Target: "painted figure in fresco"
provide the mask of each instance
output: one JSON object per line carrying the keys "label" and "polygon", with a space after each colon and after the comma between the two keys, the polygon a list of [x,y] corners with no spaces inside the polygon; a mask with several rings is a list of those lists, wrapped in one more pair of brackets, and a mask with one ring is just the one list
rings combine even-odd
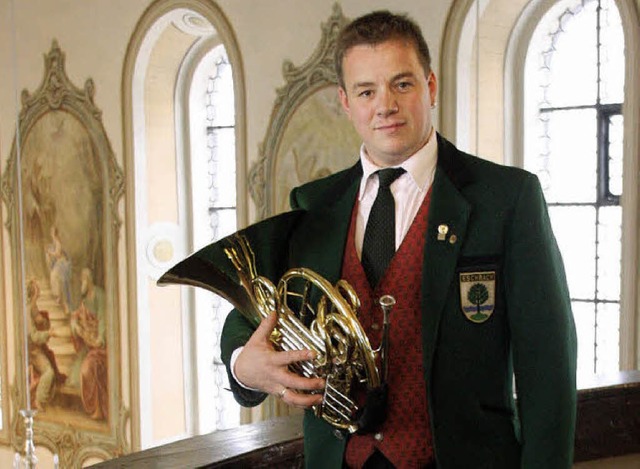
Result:
{"label": "painted figure in fresco", "polygon": [[57,332],[52,329],[48,312],[39,309],[37,302],[40,295],[40,289],[37,280],[30,280],[27,286],[27,297],[29,308],[29,341],[28,345],[30,365],[30,385],[32,406],[40,411],[44,411],[54,395],[57,387],[63,385],[67,377],[59,371],[54,353],[48,346],[49,338],[58,336]]}
{"label": "painted figure in fresco", "polygon": [[108,418],[108,389],[107,364],[105,310],[105,294],[102,288],[94,284],[92,270],[86,267],[81,273],[81,291],[82,297],[79,307],[71,314],[71,328],[73,341],[77,356],[71,372],[71,384],[80,387],[83,406],[86,413],[93,419],[102,420]]}
{"label": "painted figure in fresco", "polygon": [[45,252],[50,275],[50,286],[54,296],[66,314],[69,314],[71,306],[71,291],[70,287],[71,275],[71,262],[61,243],[57,227],[53,226],[51,229],[51,238],[52,242],[46,248]]}

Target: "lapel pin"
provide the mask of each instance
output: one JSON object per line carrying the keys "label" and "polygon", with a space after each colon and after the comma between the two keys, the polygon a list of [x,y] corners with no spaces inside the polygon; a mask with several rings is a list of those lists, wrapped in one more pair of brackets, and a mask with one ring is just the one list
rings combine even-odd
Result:
{"label": "lapel pin", "polygon": [[438,231],[437,240],[440,241],[444,241],[449,230],[449,229],[448,225],[444,224],[442,224],[438,226]]}

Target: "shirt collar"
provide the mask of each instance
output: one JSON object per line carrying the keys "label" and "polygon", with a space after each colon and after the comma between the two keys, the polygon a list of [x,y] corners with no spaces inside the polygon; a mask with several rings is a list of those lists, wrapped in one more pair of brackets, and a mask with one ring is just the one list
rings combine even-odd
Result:
{"label": "shirt collar", "polygon": [[[437,159],[437,141],[435,128],[433,129],[427,143],[401,164],[397,166],[403,168],[411,177],[414,183],[421,192],[429,189],[434,175]],[[364,144],[362,144],[360,150],[360,160],[362,165],[363,173],[359,191],[359,200],[361,200],[364,194],[371,175],[382,168],[378,166],[369,159]]]}

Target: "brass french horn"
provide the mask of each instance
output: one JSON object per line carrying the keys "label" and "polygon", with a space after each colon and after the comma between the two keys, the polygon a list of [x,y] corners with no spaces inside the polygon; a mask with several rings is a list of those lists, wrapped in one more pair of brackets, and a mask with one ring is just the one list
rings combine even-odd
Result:
{"label": "brass french horn", "polygon": [[[261,260],[261,266],[273,276],[278,274],[278,265],[283,263],[279,253],[285,252],[287,234],[295,225],[299,212],[289,212],[251,226],[204,248],[173,267],[158,280],[158,285],[181,284],[203,287],[227,299],[251,323],[256,326],[273,311],[277,311],[277,324],[270,338],[275,350],[312,350],[316,352],[315,360],[294,363],[290,368],[301,376],[325,378],[322,404],[313,407],[314,414],[336,427],[351,433],[372,431],[384,421],[386,410],[386,389],[389,323],[389,315],[395,300],[387,294],[379,301],[384,316],[381,347],[374,351],[357,317],[361,304],[352,286],[344,280],[339,280],[335,285],[307,267],[286,269],[275,284],[268,276],[259,275],[252,246],[260,242],[263,251],[270,251],[270,258]],[[355,400],[354,392],[362,387],[367,389],[365,405]],[[380,356],[380,369],[375,363]]]}

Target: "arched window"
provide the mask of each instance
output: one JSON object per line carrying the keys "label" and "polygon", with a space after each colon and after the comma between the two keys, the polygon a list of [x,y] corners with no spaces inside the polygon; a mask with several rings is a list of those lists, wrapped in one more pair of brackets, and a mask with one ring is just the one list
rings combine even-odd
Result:
{"label": "arched window", "polygon": [[219,357],[219,337],[226,314],[232,308],[202,289],[173,286],[158,288],[155,283],[158,277],[177,262],[196,250],[234,231],[245,223],[246,179],[244,139],[242,66],[234,35],[222,12],[215,3],[207,0],[160,0],[149,7],[139,21],[127,51],[124,74],[125,148],[128,193],[133,201],[127,208],[129,234],[135,244],[136,258],[130,261],[129,274],[133,280],[128,287],[132,308],[132,355],[138,359],[131,364],[133,375],[138,377],[137,401],[132,406],[132,420],[139,423],[139,432],[133,432],[134,446],[139,433],[139,446],[143,448],[240,424],[241,411],[229,392],[226,373]]}
{"label": "arched window", "polygon": [[621,223],[623,118],[622,111],[625,72],[624,39],[619,13],[613,0],[561,0],[546,13],[538,24],[531,40],[525,64],[525,167],[539,176],[549,207],[549,212],[565,263],[580,346],[578,370],[580,374],[597,373],[619,369],[621,257]]}
{"label": "arched window", "polygon": [[636,52],[640,47],[640,34],[637,4],[634,0],[463,0],[453,3],[444,30],[441,59],[439,130],[462,148],[495,161],[527,168],[538,175],[542,183],[567,270],[579,340],[579,376],[637,368],[640,348],[638,322],[640,311],[638,274],[640,226],[640,57]]}

